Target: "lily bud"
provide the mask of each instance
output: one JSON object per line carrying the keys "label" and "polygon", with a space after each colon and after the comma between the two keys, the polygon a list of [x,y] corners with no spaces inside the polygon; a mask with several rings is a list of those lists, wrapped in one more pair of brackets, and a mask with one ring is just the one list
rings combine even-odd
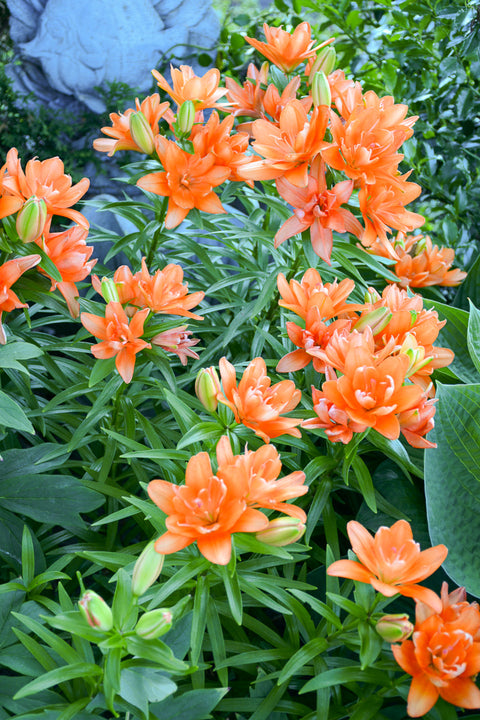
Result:
{"label": "lily bud", "polygon": [[198,398],[202,403],[206,410],[214,413],[218,405],[217,395],[221,392],[220,382],[215,367],[212,366],[208,368],[201,369],[197,375],[195,383],[195,392]]}
{"label": "lily bud", "polygon": [[364,299],[365,303],[372,303],[372,304],[377,302],[382,299],[380,295],[373,287],[369,287],[367,291],[365,292]]}
{"label": "lily bud", "polygon": [[306,527],[298,518],[288,517],[274,519],[270,521],[267,527],[256,533],[256,538],[266,544],[276,547],[280,547],[295,543],[302,537],[305,531]]}
{"label": "lily bud", "polygon": [[131,137],[141,151],[148,155],[152,154],[155,148],[155,144],[153,132],[145,116],[141,110],[130,114],[129,119],[129,126]]}
{"label": "lily bud", "polygon": [[113,626],[113,618],[112,611],[103,598],[93,591],[87,590],[82,596],[78,603],[80,612],[87,622],[89,626],[103,632],[107,632],[111,630]]}
{"label": "lily bud", "polygon": [[43,231],[47,220],[47,207],[45,201],[32,195],[25,203],[17,215],[16,223],[16,227],[19,238],[25,243],[32,242],[39,238]]}
{"label": "lily bud", "polygon": [[424,235],[420,235],[417,240],[412,247],[410,251],[410,254],[415,257],[423,253],[427,246],[427,239]]}
{"label": "lily bud", "polygon": [[193,127],[195,115],[195,106],[193,101],[187,100],[182,103],[178,110],[176,126],[179,133],[183,135],[189,134]]}
{"label": "lily bud", "polygon": [[414,629],[414,625],[411,623],[407,614],[390,614],[382,617],[376,624],[376,629],[379,635],[385,640],[390,643],[397,642],[402,642],[410,637]]}
{"label": "lily bud", "polygon": [[101,283],[101,293],[103,297],[107,303],[112,302],[119,302],[118,290],[114,280],[103,276]]}
{"label": "lily bud", "polygon": [[331,106],[331,93],[328,80],[325,74],[321,71],[316,73],[313,77],[311,88],[311,94],[315,108],[321,105],[329,107]]}
{"label": "lily bud", "polygon": [[144,549],[135,564],[132,577],[132,593],[138,597],[144,594],[149,587],[156,581],[162,569],[164,562],[164,555],[156,552],[154,548],[155,541],[151,541]]}
{"label": "lily bud", "polygon": [[389,323],[393,316],[387,307],[380,307],[369,312],[361,318],[354,324],[353,329],[359,332],[365,331],[366,327],[370,327],[374,336],[383,330]]}
{"label": "lily bud", "polygon": [[141,637],[148,640],[156,639],[170,630],[172,623],[172,613],[167,609],[156,609],[143,614],[138,621],[135,630],[136,634]]}
{"label": "lily bud", "polygon": [[399,353],[405,355],[409,358],[409,365],[405,375],[406,379],[407,378],[416,373],[432,361],[434,357],[429,357],[425,359],[425,349],[423,346],[419,346],[414,335],[408,333],[400,348]]}
{"label": "lily bud", "polygon": [[336,50],[331,46],[326,46],[319,52],[313,65],[310,71],[310,76],[314,77],[314,74],[320,71],[324,73],[327,77],[333,70],[336,63]]}

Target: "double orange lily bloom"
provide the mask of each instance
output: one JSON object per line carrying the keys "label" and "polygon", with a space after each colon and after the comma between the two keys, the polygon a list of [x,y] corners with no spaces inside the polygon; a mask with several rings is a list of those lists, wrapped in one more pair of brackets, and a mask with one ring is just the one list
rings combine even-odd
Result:
{"label": "double orange lily bloom", "polygon": [[237,386],[235,367],[224,357],[220,360],[219,366],[224,393],[217,396],[218,401],[228,406],[234,414],[237,423],[242,423],[251,429],[268,444],[273,438],[286,434],[296,437],[302,436],[297,426],[301,423],[301,419],[280,417],[283,413],[287,413],[295,408],[301,400],[301,391],[297,389],[292,381],[287,380],[271,385],[271,379],[266,375],[266,363],[261,357],[256,358],[249,364]]}
{"label": "double orange lily bloom", "polygon": [[311,28],[309,22],[301,22],[291,34],[279,27],[270,26],[264,23],[263,28],[266,39],[266,43],[253,38],[245,37],[246,41],[275,65],[288,74],[302,62],[315,56],[316,50],[331,42],[331,39],[314,48],[314,42],[311,38]]}
{"label": "double orange lily bloom", "polygon": [[302,495],[309,489],[303,486],[305,475],[301,472],[296,472],[280,480],[276,480],[282,467],[276,449],[271,446],[265,446],[254,452],[246,450],[244,455],[234,456],[228,438],[224,436],[217,445],[217,471],[213,472],[209,456],[205,451],[190,458],[186,469],[185,484],[181,486],[160,479],[149,482],[148,493],[154,503],[167,514],[166,523],[167,530],[155,543],[156,552],[170,554],[197,542],[198,549],[210,562],[221,565],[228,564],[232,552],[231,535],[237,532],[256,532],[268,527],[268,518],[256,508],[269,508],[286,512],[305,521],[306,517],[302,510],[283,501]]}
{"label": "double orange lily bloom", "polygon": [[10,312],[14,309],[19,308],[28,307],[26,303],[22,303],[14,291],[11,290],[11,286],[17,281],[22,274],[39,263],[42,258],[37,254],[27,256],[10,260],[0,266],[0,344],[6,344],[6,339],[5,332],[2,325],[2,316],[3,312]]}
{"label": "double orange lily bloom", "polygon": [[173,67],[172,65],[170,69],[173,88],[171,87],[162,74],[155,70],[151,73],[157,81],[158,86],[170,95],[170,97],[180,106],[184,102],[189,100],[193,102],[196,110],[201,110],[209,108],[222,108],[221,104],[216,101],[227,93],[227,88],[219,88],[220,74],[219,70],[215,68],[207,71],[205,75],[201,77],[196,76],[192,68],[186,65],[181,65],[179,70]]}
{"label": "double orange lily bloom", "polygon": [[421,602],[417,603],[416,614],[416,622],[412,639],[391,647],[396,660],[403,670],[413,676],[408,696],[407,711],[410,717],[423,717],[434,705],[439,697],[456,706],[467,709],[480,709],[480,691],[475,682],[475,678],[480,669],[480,611],[477,603],[469,604],[466,600],[465,588],[459,588],[448,595],[448,583],[443,583],[441,595],[435,611]]}
{"label": "double orange lily bloom", "polygon": [[335,562],[327,568],[327,575],[347,578],[370,584],[386,597],[392,597],[398,593],[424,603],[438,613],[442,611],[442,603],[439,597],[431,590],[417,584],[434,573],[444,561],[449,550],[442,544],[420,552],[420,546],[414,541],[410,524],[404,520],[399,520],[390,528],[382,526],[373,537],[359,522],[351,521],[346,525],[353,552],[357,555],[359,562],[351,560],[341,560]]}

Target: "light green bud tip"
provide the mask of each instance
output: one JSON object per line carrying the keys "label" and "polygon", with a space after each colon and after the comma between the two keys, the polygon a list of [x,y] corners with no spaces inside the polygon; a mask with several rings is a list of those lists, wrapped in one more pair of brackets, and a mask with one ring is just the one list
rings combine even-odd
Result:
{"label": "light green bud tip", "polygon": [[129,126],[131,137],[140,150],[146,154],[151,155],[155,148],[155,144],[153,132],[145,116],[142,111],[133,112],[129,117]]}
{"label": "light green bud tip", "polygon": [[16,227],[19,238],[22,242],[27,243],[34,241],[40,237],[44,229],[47,218],[47,207],[44,199],[39,199],[35,196],[31,196],[22,207],[17,216],[16,223]]}
{"label": "light green bud tip", "polygon": [[113,626],[113,618],[112,611],[103,598],[93,591],[87,590],[82,596],[78,603],[80,612],[87,622],[89,626],[103,632],[107,632],[111,630]]}
{"label": "light green bud tip", "polygon": [[136,634],[141,637],[148,640],[156,639],[167,632],[171,628],[172,622],[172,612],[168,609],[161,608],[144,613],[139,619],[135,629]]}
{"label": "light green bud tip", "polygon": [[156,581],[162,569],[164,561],[164,555],[156,552],[154,548],[155,541],[151,541],[144,549],[138,559],[134,567],[132,578],[132,593],[138,597],[144,594],[149,587]]}

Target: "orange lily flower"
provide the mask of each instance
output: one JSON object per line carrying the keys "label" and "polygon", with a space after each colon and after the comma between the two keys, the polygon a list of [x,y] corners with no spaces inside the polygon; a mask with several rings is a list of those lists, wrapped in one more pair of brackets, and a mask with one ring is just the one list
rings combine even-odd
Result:
{"label": "orange lily flower", "polygon": [[[215,159],[215,165],[224,169],[229,167],[230,171],[229,181],[241,181],[244,179],[239,174],[239,169],[255,160],[251,155],[246,155],[249,145],[249,135],[245,132],[237,132],[230,136],[234,122],[234,115],[229,115],[221,123],[217,112],[213,111],[205,125],[194,125],[189,138],[193,144],[195,152],[199,157],[205,157],[212,154]],[[253,187],[254,182],[250,181],[249,185]]]}
{"label": "orange lily flower", "polygon": [[395,105],[391,96],[380,98],[371,90],[362,97],[362,102],[353,109],[347,120],[343,121],[332,111],[330,117],[333,143],[322,151],[323,158],[332,168],[343,171],[350,178],[370,184],[377,182],[379,178],[395,175],[403,155],[396,153],[401,144],[413,134],[412,126],[417,118],[413,117],[403,120],[409,108],[405,105]]}
{"label": "orange lily flower", "polygon": [[308,185],[304,189],[291,184],[285,177],[277,179],[276,184],[279,193],[294,209],[294,215],[283,224],[275,235],[275,248],[287,239],[310,228],[311,241],[315,253],[329,264],[333,243],[332,230],[341,233],[351,232],[359,238],[362,234],[363,230],[362,226],[352,213],[341,206],[347,203],[352,193],[354,184],[352,180],[342,181],[327,189],[325,174],[325,165],[319,155],[313,161],[308,179]]}
{"label": "orange lily flower", "polygon": [[109,302],[105,310],[105,318],[88,313],[81,313],[80,318],[86,330],[102,341],[90,349],[96,358],[105,359],[115,357],[115,365],[124,382],[128,384],[132,380],[136,354],[146,348],[151,348],[150,344],[140,338],[144,331],[144,323],[149,313],[149,309],[140,310],[134,315],[129,325],[129,319],[119,302]]}
{"label": "orange lily flower", "polygon": [[230,441],[226,435],[220,439],[216,449],[219,468],[216,475],[225,482],[227,486],[232,486],[237,483],[239,478],[244,478],[245,488],[245,497],[248,507],[270,509],[278,511],[306,522],[306,513],[296,505],[286,504],[285,500],[296,498],[308,492],[308,487],[304,486],[305,474],[301,471],[296,471],[280,479],[278,477],[282,466],[279,454],[274,445],[264,445],[254,452],[246,449],[243,455],[234,456],[232,450]]}
{"label": "orange lily flower", "polygon": [[421,388],[414,384],[404,385],[406,374],[409,364],[409,358],[404,355],[390,356],[380,362],[368,349],[365,345],[361,345],[353,352],[348,353],[345,360],[344,375],[336,379],[328,380],[323,383],[322,390],[326,398],[339,409],[344,410],[353,421],[373,428],[389,439],[397,439],[400,434],[400,425],[397,415],[418,405],[423,393]]}
{"label": "orange lily flower", "polygon": [[417,406],[407,411],[400,413],[398,418],[400,422],[401,432],[411,446],[423,449],[434,448],[438,446],[434,443],[429,441],[424,437],[434,426],[433,417],[436,409],[434,404],[435,400],[422,397]]}
{"label": "orange lily flower", "polygon": [[406,640],[400,645],[392,645],[393,655],[402,669],[413,677],[408,696],[407,712],[410,717],[423,717],[435,704],[439,697],[456,706],[467,709],[480,709],[480,691],[475,682],[475,677],[480,670],[480,612],[477,603],[467,603],[465,589],[461,587],[449,594],[447,584],[443,583],[439,609],[435,613],[421,602],[417,604],[415,629],[411,640]]}
{"label": "orange lily flower", "polygon": [[43,237],[35,242],[44,250],[56,267],[63,279],[59,282],[50,277],[41,267],[39,271],[48,276],[52,282],[50,291],[58,289],[66,300],[69,311],[73,318],[79,317],[78,290],[75,283],[84,280],[90,273],[97,260],[89,260],[94,248],[86,244],[88,230],[79,226],[74,226],[64,232],[50,233],[48,229]]}
{"label": "orange lily flower", "polygon": [[208,213],[226,213],[218,197],[213,191],[213,187],[218,186],[226,180],[232,172],[229,167],[216,166],[214,154],[210,154],[205,157],[190,154],[183,150],[174,143],[159,135],[156,138],[156,149],[161,162],[164,168],[164,172],[157,172],[148,174],[138,180],[137,185],[143,189],[161,196],[169,196],[168,208],[165,220],[165,228],[170,229],[178,226],[194,207]]}
{"label": "orange lily flower", "polygon": [[101,131],[110,138],[98,138],[93,141],[93,148],[100,152],[107,152],[109,157],[113,156],[116,151],[121,150],[129,150],[139,152],[144,152],[133,139],[130,130],[130,116],[137,111],[141,111],[145,117],[154,137],[159,134],[159,121],[164,115],[170,106],[168,102],[160,103],[160,95],[157,93],[147,97],[140,103],[137,97],[135,101],[136,109],[128,108],[123,114],[111,113],[109,117],[112,122],[112,127],[107,126],[101,128]]}
{"label": "orange lily flower", "polygon": [[450,269],[454,261],[455,251],[451,248],[444,247],[440,248],[433,244],[430,236],[416,235],[405,235],[399,232],[396,239],[392,244],[392,248],[387,250],[382,243],[377,242],[371,245],[367,251],[385,257],[391,257],[395,254],[397,262],[392,270],[398,277],[398,285],[403,288],[412,287],[425,287],[436,285],[449,287],[459,285],[468,274],[458,269]]}
{"label": "orange lily flower", "polygon": [[[85,228],[89,227],[88,221],[80,212],[73,210],[70,206],[76,203],[88,190],[90,182],[86,177],[79,181],[74,187],[70,176],[64,174],[64,165],[59,157],[50,158],[44,161],[33,159],[27,162],[25,174],[22,169],[17,150],[13,148],[7,153],[6,169],[7,171],[2,180],[3,195],[16,197],[17,205],[20,200],[20,208],[30,197],[34,196],[45,201],[48,215],[47,220],[54,215],[66,217]],[[9,214],[13,204],[7,202],[3,207],[0,217],[4,217]]]}
{"label": "orange lily flower", "polygon": [[161,479],[154,480],[148,484],[148,493],[153,502],[168,515],[166,522],[167,531],[156,540],[155,551],[164,554],[169,554],[185,548],[196,541],[199,550],[210,562],[221,565],[227,565],[231,557],[231,535],[236,532],[256,532],[268,526],[268,519],[262,512],[247,505],[246,496],[248,488],[243,467],[237,472],[227,472],[228,478],[223,478],[223,468],[220,460],[217,472],[213,472],[209,456],[205,451],[190,458],[186,470],[185,485],[179,486]]}
{"label": "orange lily flower", "polygon": [[[420,195],[421,187],[415,183],[407,182],[408,172],[406,175],[393,177],[389,180],[381,180],[377,183],[363,186],[359,193],[359,200],[360,208],[365,224],[365,231],[360,240],[365,247],[369,247],[378,240],[383,244],[387,251],[391,250],[391,245],[387,238],[386,232],[393,228],[405,232],[409,232],[422,226],[425,221],[423,216],[405,209],[405,206]],[[391,257],[396,258],[393,250]]]}
{"label": "orange lily flower", "polygon": [[253,162],[242,169],[241,176],[246,179],[255,180],[268,180],[283,176],[293,184],[299,187],[306,187],[308,180],[308,164],[327,144],[324,139],[328,121],[328,108],[321,106],[315,108],[309,120],[304,105],[298,100],[292,100],[281,110],[278,126],[264,119],[253,121],[252,130],[256,140],[253,144],[254,149],[266,159]]}
{"label": "orange lily flower", "polygon": [[266,363],[261,357],[256,358],[248,365],[237,387],[236,375],[234,366],[224,356],[220,361],[219,366],[223,388],[223,394],[218,394],[218,400],[229,407],[233,412],[237,423],[242,423],[251,429],[268,444],[273,438],[286,434],[299,438],[301,434],[297,427],[302,419],[280,417],[284,413],[288,413],[297,406],[301,398],[301,391],[295,388],[294,382],[288,380],[282,381],[271,386],[271,379],[266,375]]}
{"label": "orange lily flower", "polygon": [[344,120],[348,120],[356,107],[361,106],[363,102],[363,96],[361,84],[345,78],[343,70],[337,69],[327,77],[331,93],[332,103]]}
{"label": "orange lily flower", "polygon": [[302,422],[302,427],[308,429],[323,429],[328,438],[333,442],[341,442],[347,445],[351,440],[354,433],[364,432],[367,428],[366,426],[355,422],[351,419],[345,411],[338,408],[330,401],[326,398],[323,392],[312,386],[312,391],[313,409],[317,417],[308,419]]}
{"label": "orange lily flower", "polygon": [[[267,115],[278,125],[281,113],[291,100],[297,100],[296,94],[301,82],[300,76],[296,76],[288,83],[280,95],[279,91],[275,85],[271,84],[267,87],[263,101],[263,107],[262,118],[269,119]],[[313,101],[311,96],[298,99],[304,108],[306,113],[310,111]]]}
{"label": "orange lily flower", "polygon": [[214,68],[209,70],[204,76],[200,77],[196,76],[192,68],[186,65],[181,65],[179,70],[170,65],[170,69],[173,89],[168,83],[162,74],[155,70],[152,70],[152,74],[157,81],[158,86],[170,95],[179,107],[184,101],[191,100],[194,104],[196,110],[202,110],[208,108],[217,108],[222,109],[223,106],[216,101],[227,93],[227,88],[219,88],[220,77],[220,73],[218,69]]}
{"label": "orange lily flower", "polygon": [[10,312],[14,309],[28,307],[27,303],[22,303],[16,294],[11,290],[11,286],[15,283],[24,272],[38,264],[41,260],[41,256],[36,254],[10,260],[0,266],[0,344],[6,344],[6,339],[5,332],[2,325],[2,316],[3,312]]}
{"label": "orange lily flower", "polygon": [[259,71],[253,63],[250,63],[247,70],[247,78],[242,87],[232,78],[226,77],[225,82],[227,90],[227,97],[231,114],[235,117],[240,116],[247,116],[253,118],[259,118],[262,116],[263,102],[265,91],[261,85],[266,85],[268,76],[268,63],[264,63]]}
{"label": "orange lily flower", "polygon": [[246,41],[275,65],[288,74],[301,63],[315,55],[316,50],[332,42],[333,38],[313,48],[314,41],[311,37],[311,28],[309,22],[302,22],[295,29],[292,34],[279,27],[268,26],[265,22],[263,26],[266,42],[262,42],[254,38],[245,37]]}
{"label": "orange lily flower", "polygon": [[[196,292],[188,295],[188,284],[183,282],[183,270],[179,264],[169,264],[162,270],[157,270],[154,275],[150,275],[146,265],[145,258],[142,258],[141,270],[133,275],[128,266],[124,265],[117,268],[113,277],[119,296],[120,304],[129,304],[141,309],[147,307],[154,313],[184,316],[199,320],[204,318],[189,311],[197,304],[204,298],[204,292]],[[92,276],[92,285],[98,293],[102,295],[101,282],[97,276]],[[134,308],[127,308],[126,312],[131,315],[135,312]]]}
{"label": "orange lily flower", "polygon": [[201,341],[196,338],[190,338],[192,332],[187,330],[187,324],[179,327],[159,333],[151,339],[151,344],[161,347],[164,351],[176,354],[179,358],[182,365],[186,366],[188,357],[199,359],[199,355],[190,348],[196,345]]}
{"label": "orange lily flower", "polygon": [[328,320],[339,314],[358,309],[363,306],[344,303],[355,287],[354,281],[350,279],[344,279],[340,283],[336,281],[324,284],[318,271],[310,267],[305,273],[300,282],[293,279],[288,282],[281,272],[277,278],[277,285],[282,299],[279,301],[279,305],[306,319],[309,308],[316,306],[320,309],[322,320]]}
{"label": "orange lily flower", "polygon": [[359,522],[351,521],[346,525],[353,552],[357,555],[359,562],[351,560],[342,560],[334,562],[327,570],[328,575],[348,578],[370,584],[386,597],[391,597],[398,593],[426,604],[436,612],[441,612],[442,604],[439,597],[431,590],[417,584],[435,572],[447,557],[448,549],[442,544],[420,552],[419,543],[414,542],[410,524],[404,520],[399,520],[390,528],[382,526],[373,537]]}

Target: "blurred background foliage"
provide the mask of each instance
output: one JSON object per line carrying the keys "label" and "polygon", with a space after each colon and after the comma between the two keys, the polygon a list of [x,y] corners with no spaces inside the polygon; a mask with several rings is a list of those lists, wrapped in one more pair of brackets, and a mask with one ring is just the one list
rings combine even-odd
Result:
{"label": "blurred background foliage", "polygon": [[[244,34],[263,39],[262,22],[292,27],[305,20],[311,23],[319,40],[335,35],[339,69],[362,83],[365,91],[371,89],[380,94],[392,94],[396,100],[409,105],[410,113],[419,116],[414,136],[404,147],[407,165],[415,168],[412,178],[422,186],[423,192],[414,209],[427,217],[425,229],[437,244],[455,247],[458,265],[467,269],[477,254],[480,241],[480,83],[480,0],[376,0],[342,0],[333,4],[317,0],[277,0],[268,6],[264,0],[215,0],[214,5],[222,18],[223,26],[216,58],[203,53],[199,60],[201,66],[217,65],[222,73],[243,79],[247,61],[261,62],[253,49],[245,45]],[[123,110],[133,104],[134,91],[118,82],[105,94],[106,112],[102,117],[85,110],[80,118],[52,114],[46,107],[41,113],[33,113],[19,103],[4,72],[4,65],[12,59],[13,53],[8,34],[8,11],[5,0],[0,0],[0,153],[3,158],[10,147],[18,147],[20,157],[38,156],[42,159],[56,155],[64,159],[67,170],[78,180],[88,162],[100,163],[94,151],[81,138],[97,136],[100,127],[108,122],[108,112]]]}

